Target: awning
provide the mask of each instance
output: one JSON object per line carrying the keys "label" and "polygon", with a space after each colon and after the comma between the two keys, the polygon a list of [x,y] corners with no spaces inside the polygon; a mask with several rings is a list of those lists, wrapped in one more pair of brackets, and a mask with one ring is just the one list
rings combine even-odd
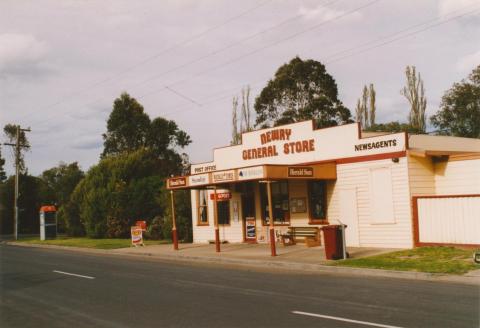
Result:
{"label": "awning", "polygon": [[194,189],[207,186],[246,182],[247,181],[272,180],[282,180],[286,179],[297,180],[334,180],[337,178],[335,161],[334,162],[320,163],[309,165],[264,165],[234,169],[217,171],[207,173],[185,176],[180,176],[167,179],[167,189],[171,190],[182,189]]}

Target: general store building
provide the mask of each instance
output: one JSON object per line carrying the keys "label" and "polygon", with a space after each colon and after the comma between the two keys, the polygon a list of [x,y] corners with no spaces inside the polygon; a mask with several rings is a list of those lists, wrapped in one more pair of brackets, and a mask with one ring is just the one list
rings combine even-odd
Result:
{"label": "general store building", "polygon": [[[194,243],[207,243],[215,239],[215,216],[220,240],[232,243],[243,242],[266,242],[285,233],[290,226],[305,227],[343,223],[347,225],[346,246],[402,248],[410,248],[416,245],[458,244],[470,246],[480,244],[480,140],[473,139],[400,133],[384,134],[362,132],[358,123],[314,130],[312,120],[287,125],[244,133],[241,144],[214,149],[212,162],[192,165],[190,175],[168,179],[167,184],[170,190],[191,189],[193,236]],[[270,208],[273,213],[273,226],[269,226]],[[268,188],[271,188],[271,208],[268,199]],[[269,234],[269,228],[273,228],[274,234]]]}

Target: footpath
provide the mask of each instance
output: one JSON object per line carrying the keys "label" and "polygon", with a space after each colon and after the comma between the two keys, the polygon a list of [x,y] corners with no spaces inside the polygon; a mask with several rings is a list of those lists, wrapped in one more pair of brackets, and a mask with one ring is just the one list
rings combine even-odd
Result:
{"label": "footpath", "polygon": [[[219,265],[223,266],[248,269],[263,270],[281,273],[291,273],[348,275],[407,279],[466,284],[480,286],[480,270],[472,271],[464,275],[454,275],[407,271],[400,271],[360,268],[354,268],[330,265],[331,261],[326,261],[323,247],[317,247],[307,248],[304,244],[286,247],[278,244],[276,257],[271,257],[269,245],[263,244],[222,244],[220,253],[215,252],[215,245],[179,244],[179,250],[175,251],[171,244],[124,248],[107,250],[87,248],[32,244],[17,242],[5,242],[6,244],[25,247],[33,247],[55,249],[101,255],[108,255],[118,257],[166,261],[187,264]],[[395,249],[361,248],[347,248],[351,258],[357,258],[375,255],[393,251]]]}

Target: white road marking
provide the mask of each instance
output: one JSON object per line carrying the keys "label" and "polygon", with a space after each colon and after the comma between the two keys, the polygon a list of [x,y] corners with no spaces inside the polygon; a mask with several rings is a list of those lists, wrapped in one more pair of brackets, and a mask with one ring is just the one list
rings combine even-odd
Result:
{"label": "white road marking", "polygon": [[73,276],[89,279],[95,279],[95,277],[88,276],[84,275],[82,275],[71,273],[61,271],[53,270],[53,272],[61,274]]}
{"label": "white road marking", "polygon": [[292,311],[292,313],[302,315],[321,318],[340,321],[352,323],[355,323],[363,325],[386,328],[401,328],[403,327],[388,325],[375,323],[363,321],[354,320],[345,318],[330,316],[312,313],[297,311]]}

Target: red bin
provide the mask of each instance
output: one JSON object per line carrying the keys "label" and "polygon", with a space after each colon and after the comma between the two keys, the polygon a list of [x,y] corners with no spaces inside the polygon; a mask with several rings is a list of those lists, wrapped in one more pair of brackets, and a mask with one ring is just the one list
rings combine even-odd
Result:
{"label": "red bin", "polygon": [[[325,248],[326,259],[331,260],[343,259],[343,246],[342,225],[329,225],[321,228],[323,232],[324,236]],[[344,227],[346,228],[346,224]]]}

